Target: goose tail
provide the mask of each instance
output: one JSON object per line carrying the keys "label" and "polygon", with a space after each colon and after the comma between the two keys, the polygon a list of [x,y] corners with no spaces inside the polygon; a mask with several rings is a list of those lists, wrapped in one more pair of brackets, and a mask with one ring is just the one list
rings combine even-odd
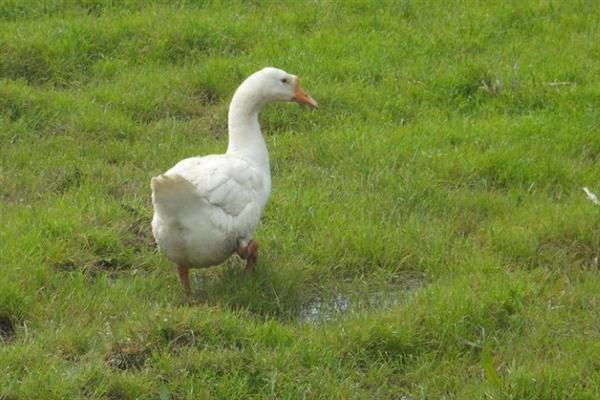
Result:
{"label": "goose tail", "polygon": [[164,175],[164,174],[151,178],[152,198],[154,206],[168,212],[176,212],[189,206],[190,203],[198,200],[199,194],[193,184],[180,175],[176,174]]}

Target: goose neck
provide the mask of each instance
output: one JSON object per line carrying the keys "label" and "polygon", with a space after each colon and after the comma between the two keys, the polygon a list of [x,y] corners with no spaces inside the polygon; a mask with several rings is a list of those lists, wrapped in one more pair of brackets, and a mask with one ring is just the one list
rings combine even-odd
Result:
{"label": "goose neck", "polygon": [[257,95],[247,90],[242,86],[236,92],[230,104],[228,119],[229,142],[227,153],[240,155],[258,164],[264,164],[268,166],[269,162],[268,153],[264,139],[262,135],[259,123],[258,116],[261,109],[264,104]]}

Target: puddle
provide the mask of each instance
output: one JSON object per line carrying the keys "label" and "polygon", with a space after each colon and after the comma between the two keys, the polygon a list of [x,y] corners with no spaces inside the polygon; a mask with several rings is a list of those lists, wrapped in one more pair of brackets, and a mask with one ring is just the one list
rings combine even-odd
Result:
{"label": "puddle", "polygon": [[404,279],[401,284],[385,288],[379,288],[372,290],[348,290],[346,291],[338,290],[331,294],[320,296],[315,296],[300,309],[299,316],[300,321],[310,324],[316,324],[328,322],[346,315],[356,315],[371,310],[392,308],[404,302],[422,286],[422,279],[414,277]]}
{"label": "puddle", "polygon": [[299,319],[303,322],[313,324],[330,321],[337,316],[345,313],[349,308],[351,304],[351,300],[350,297],[340,293],[336,293],[332,298],[325,299],[318,296],[314,298],[306,304],[304,306],[300,311]]}

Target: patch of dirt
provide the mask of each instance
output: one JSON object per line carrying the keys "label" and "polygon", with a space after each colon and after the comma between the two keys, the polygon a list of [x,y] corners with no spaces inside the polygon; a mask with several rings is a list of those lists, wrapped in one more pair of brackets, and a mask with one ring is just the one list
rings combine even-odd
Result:
{"label": "patch of dirt", "polygon": [[150,354],[150,350],[146,345],[139,343],[128,343],[115,346],[106,356],[106,362],[110,367],[122,370],[141,369]]}
{"label": "patch of dirt", "polygon": [[124,269],[127,269],[132,266],[128,263],[125,263],[115,258],[109,257],[105,258],[102,258],[95,261],[90,264],[90,272],[113,272]]}
{"label": "patch of dirt", "polygon": [[0,341],[8,341],[12,339],[16,334],[15,327],[13,319],[10,315],[2,314],[0,317]]}
{"label": "patch of dirt", "polygon": [[117,386],[118,387],[111,387],[106,393],[106,398],[110,400],[120,400],[125,399],[128,397],[127,396],[123,390],[123,389]]}
{"label": "patch of dirt", "polygon": [[197,343],[197,338],[195,332],[191,329],[186,329],[182,331],[177,331],[171,328],[163,328],[159,332],[162,340],[164,340],[172,353],[177,353],[181,348],[193,346]]}
{"label": "patch of dirt", "polygon": [[72,170],[63,169],[55,172],[51,175],[50,183],[51,182],[53,183],[49,186],[57,193],[62,194],[68,190],[73,187],[79,187],[81,183],[83,176],[82,172],[77,168],[75,168]]}
{"label": "patch of dirt", "polygon": [[88,279],[93,279],[103,274],[106,274],[112,277],[116,277],[119,272],[131,270],[133,266],[129,263],[112,257],[104,257],[91,260],[78,262],[74,260],[69,260],[57,262],[52,265],[55,270],[63,272],[69,272],[80,271],[84,273]]}

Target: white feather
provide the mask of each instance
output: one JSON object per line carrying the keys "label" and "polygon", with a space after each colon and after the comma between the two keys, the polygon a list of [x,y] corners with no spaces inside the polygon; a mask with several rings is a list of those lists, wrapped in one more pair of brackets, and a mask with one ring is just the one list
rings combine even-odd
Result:
{"label": "white feather", "polygon": [[583,189],[587,196],[590,201],[597,205],[600,205],[600,202],[597,196],[586,187],[583,187]]}

